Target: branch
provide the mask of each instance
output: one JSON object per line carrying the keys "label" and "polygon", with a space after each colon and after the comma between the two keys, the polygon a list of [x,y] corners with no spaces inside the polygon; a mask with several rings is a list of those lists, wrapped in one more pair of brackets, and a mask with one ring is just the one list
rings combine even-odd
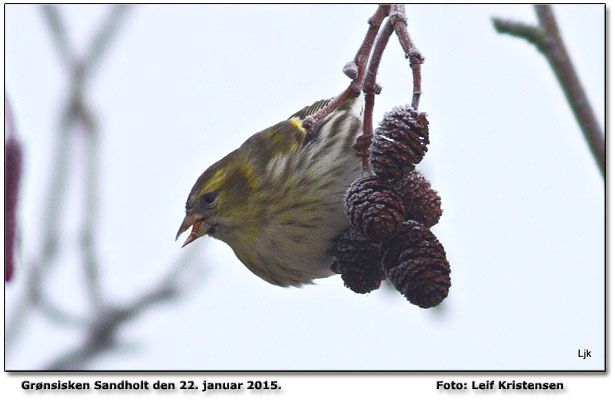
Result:
{"label": "branch", "polygon": [[[29,312],[35,306],[50,320],[56,323],[85,329],[84,341],[61,355],[49,365],[48,369],[78,369],[100,354],[118,347],[116,336],[120,328],[154,306],[174,298],[186,291],[185,277],[188,266],[195,266],[194,258],[198,248],[183,253],[182,258],[168,268],[169,273],[152,288],[137,296],[131,303],[119,307],[107,303],[103,296],[99,274],[100,268],[95,246],[98,217],[99,183],[99,131],[95,116],[87,103],[86,92],[86,83],[95,67],[100,62],[128,8],[124,6],[114,6],[92,41],[86,56],[81,60],[72,53],[67,39],[63,22],[56,6],[48,5],[41,7],[52,37],[71,82],[70,92],[61,114],[55,156],[52,166],[52,174],[46,198],[46,209],[43,227],[43,246],[39,255],[31,264],[24,294],[17,304],[12,319],[7,326],[6,343],[8,348],[12,348]],[[86,290],[91,302],[89,315],[85,317],[72,315],[46,297],[43,286],[57,257],[60,241],[59,232],[64,206],[68,172],[68,159],[72,150],[72,137],[80,132],[86,142],[84,162],[87,178],[84,183],[84,204],[79,247],[81,251]]]}
{"label": "branch", "polygon": [[391,22],[394,26],[396,34],[407,58],[408,58],[413,75],[413,94],[411,106],[416,110],[418,109],[420,97],[422,93],[421,86],[421,65],[424,61],[424,57],[422,55],[412,42],[407,29],[407,20],[404,5],[395,5],[391,15]]}
{"label": "branch", "polygon": [[90,47],[90,49],[85,59],[84,66],[85,73],[90,73],[93,68],[98,64],[109,44],[118,31],[120,26],[131,7],[130,5],[114,5],[107,18],[95,36]]}
{"label": "branch", "polygon": [[142,294],[128,305],[121,307],[105,307],[100,315],[95,315],[88,327],[86,337],[83,342],[71,350],[63,354],[49,364],[44,370],[73,370],[82,369],[85,364],[105,352],[112,350],[118,346],[117,333],[122,327],[144,313],[148,309],[160,303],[174,299],[179,295],[182,275],[186,272],[187,267],[194,264],[193,260],[197,255],[199,251],[193,250],[186,253],[170,267],[165,269],[170,270],[168,275],[162,279],[151,289]]}
{"label": "branch", "polygon": [[35,299],[34,303],[48,319],[59,325],[65,325],[65,326],[82,328],[88,325],[89,321],[87,317],[79,315],[74,315],[66,311],[51,301],[49,297],[42,297]]}
{"label": "branch", "polygon": [[27,313],[31,306],[38,304],[43,296],[41,292],[41,283],[44,279],[50,267],[57,257],[59,220],[61,214],[67,179],[70,123],[69,113],[65,111],[59,123],[57,139],[51,169],[51,175],[46,195],[42,198],[46,199],[45,208],[42,219],[42,228],[43,244],[39,255],[29,264],[27,281],[25,286],[24,292],[18,301],[11,316],[7,319],[6,328],[6,349],[12,349],[14,343],[23,327]]}
{"label": "branch", "polygon": [[10,103],[5,94],[5,121],[6,129],[5,152],[4,191],[4,211],[5,215],[4,224],[4,262],[5,282],[10,281],[15,271],[15,262],[17,250],[18,223],[17,218],[17,211],[23,163],[22,146],[17,136],[14,119]]}
{"label": "branch", "polygon": [[[421,76],[420,65],[424,59],[412,42],[408,33],[404,5],[380,5],[375,13],[369,20],[369,27],[365,37],[353,61],[344,65],[343,72],[353,80],[348,87],[339,95],[331,100],[325,107],[303,121],[303,126],[310,134],[317,123],[329,115],[347,100],[358,97],[362,88],[365,94],[365,107],[363,115],[363,132],[356,140],[354,147],[356,155],[362,159],[363,170],[369,170],[368,150],[373,134],[373,112],[375,100],[375,95],[380,93],[381,88],[376,82],[377,71],[384,51],[391,35],[395,32],[409,61],[413,74],[413,87],[412,106],[417,110],[421,93]],[[382,28],[383,20],[388,19]]]}
{"label": "branch", "polygon": [[98,146],[98,130],[93,116],[90,111],[86,109],[83,103],[78,112],[78,117],[82,123],[84,130],[86,143],[85,156],[85,169],[87,178],[84,184],[84,195],[83,199],[84,207],[84,213],[81,228],[81,241],[80,246],[82,250],[82,254],[86,285],[92,304],[95,309],[99,309],[103,304],[103,297],[101,291],[99,275],[99,269],[100,269],[95,247],[96,237],[95,227],[98,226],[98,203],[99,195],[98,191],[99,177]]}
{"label": "branch", "polygon": [[539,26],[533,26],[518,22],[494,18],[493,23],[497,32],[507,34],[524,39],[534,45],[547,59],[554,72],[579,125],[604,180],[606,167],[605,142],[603,131],[598,122],[561,37],[556,20],[550,5],[536,5],[535,9],[539,22]]}
{"label": "branch", "polygon": [[57,6],[48,4],[41,7],[41,9],[46,20],[48,26],[51,31],[53,39],[62,62],[66,65],[72,65],[74,61],[74,58],[68,42],[63,22],[58,11]]}
{"label": "branch", "polygon": [[363,88],[365,95],[365,105],[363,127],[363,134],[357,138],[356,143],[354,147],[357,155],[362,159],[364,171],[369,168],[368,157],[368,148],[373,136],[373,110],[375,102],[375,95],[381,92],[381,88],[376,83],[376,76],[383,53],[388,43],[390,37],[394,30],[393,25],[390,18],[379,34],[373,51],[371,56],[367,73]]}
{"label": "branch", "polygon": [[380,5],[375,13],[368,21],[369,27],[363,42],[353,60],[344,66],[343,72],[352,79],[350,85],[339,95],[333,99],[323,108],[313,115],[307,118],[303,122],[303,127],[310,133],[315,125],[315,124],[333,112],[342,104],[349,99],[358,97],[361,92],[367,64],[373,43],[383,21],[388,15],[390,11],[390,6],[386,5]]}
{"label": "branch", "polygon": [[507,20],[495,17],[492,21],[497,32],[506,34],[526,40],[530,43],[535,45],[539,48],[543,48],[545,40],[544,33],[540,27],[533,26],[525,23]]}
{"label": "branch", "polygon": [[[44,216],[42,225],[43,243],[41,253],[30,263],[29,274],[24,294],[18,301],[13,314],[7,323],[6,337],[7,345],[10,348],[22,329],[28,309],[32,306],[39,306],[45,315],[53,321],[61,323],[73,323],[83,319],[62,310],[47,299],[41,286],[58,254],[59,226],[64,204],[68,174],[68,159],[71,149],[71,134],[77,122],[82,121],[90,133],[89,138],[94,137],[92,118],[83,102],[84,96],[84,82],[90,69],[101,56],[109,41],[113,36],[112,32],[120,26],[116,23],[124,13],[125,6],[115,6],[94,40],[85,63],[81,64],[76,63],[76,58],[70,48],[61,16],[56,5],[43,5],[41,9],[64,66],[71,76],[72,88],[70,97],[67,101],[61,114],[54,157],[51,167],[51,177],[47,191]],[[93,179],[86,184],[85,209],[89,216],[85,218],[87,226],[83,229],[82,240],[84,255],[84,268],[86,272],[86,281],[93,303],[101,303],[98,281],[97,265],[93,250],[93,234],[95,207],[96,201],[91,200],[97,196]],[[88,155],[89,170],[95,172],[97,168],[90,144]],[[82,65],[91,66],[87,71]]]}
{"label": "branch", "polygon": [[98,160],[98,131],[96,122],[92,112],[84,101],[84,82],[98,63],[115,34],[129,7],[121,5],[117,5],[112,8],[102,26],[94,37],[84,62],[72,71],[74,84],[72,101],[73,105],[74,124],[81,123],[85,134],[86,146],[85,169],[88,177],[84,186],[84,213],[81,231],[81,245],[87,292],[95,309],[102,307],[103,299],[99,282],[99,264],[95,248],[96,238],[95,227],[97,226],[98,204],[99,165]]}
{"label": "branch", "polygon": [[365,105],[363,127],[363,134],[357,138],[354,148],[357,156],[361,157],[364,171],[369,169],[368,154],[369,145],[371,142],[373,134],[373,111],[375,100],[375,95],[380,93],[381,88],[376,82],[377,73],[384,51],[393,32],[395,32],[409,61],[413,74],[413,86],[412,107],[417,110],[421,93],[421,77],[420,64],[425,60],[411,41],[407,28],[407,19],[405,13],[405,6],[401,5],[391,5],[389,12],[389,18],[379,33],[371,55],[369,64],[363,87],[365,94]]}

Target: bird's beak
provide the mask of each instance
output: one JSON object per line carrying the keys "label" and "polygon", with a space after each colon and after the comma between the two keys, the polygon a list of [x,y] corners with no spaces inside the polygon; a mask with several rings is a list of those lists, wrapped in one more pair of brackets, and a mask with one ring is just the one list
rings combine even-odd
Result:
{"label": "bird's beak", "polygon": [[205,217],[188,212],[187,212],[185,217],[177,233],[176,240],[180,237],[179,236],[189,228],[192,227],[192,231],[184,243],[183,242],[182,248],[207,233],[210,227],[210,225],[207,221]]}

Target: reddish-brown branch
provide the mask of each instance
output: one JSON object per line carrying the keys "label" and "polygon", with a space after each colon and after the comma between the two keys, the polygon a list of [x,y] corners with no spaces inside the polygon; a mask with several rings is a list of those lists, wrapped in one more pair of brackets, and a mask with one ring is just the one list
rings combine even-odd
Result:
{"label": "reddish-brown branch", "polygon": [[348,88],[347,88],[339,95],[331,100],[327,105],[314,114],[306,118],[303,122],[303,128],[307,130],[309,135],[311,133],[314,126],[318,122],[330,114],[342,104],[347,100],[353,98],[357,97],[360,92],[356,89],[352,83]]}
{"label": "reddish-brown branch", "polygon": [[381,5],[373,16],[368,20],[369,28],[362,44],[354,59],[354,61],[358,67],[358,77],[364,77],[367,65],[373,45],[383,21],[387,17],[390,12],[391,6],[389,5]]}
{"label": "reddish-brown branch", "polygon": [[[375,101],[375,95],[380,93],[381,88],[376,82],[376,77],[383,53],[393,32],[397,35],[407,58],[409,59],[413,77],[413,86],[412,107],[417,110],[421,93],[421,74],[420,65],[423,61],[423,57],[413,44],[408,33],[404,5],[380,5],[375,13],[369,20],[369,27],[365,37],[358,51],[353,60],[344,66],[343,72],[353,80],[348,87],[339,95],[331,100],[324,108],[304,120],[303,127],[310,133],[316,124],[334,111],[342,104],[349,99],[359,97],[362,88],[365,94],[365,105],[363,119],[363,134],[357,138],[354,148],[356,155],[361,158],[364,171],[369,169],[368,156],[368,150],[373,133],[373,112]],[[389,18],[383,26],[383,22],[387,17]]]}
{"label": "reddish-brown branch", "polygon": [[499,33],[504,33],[524,39],[534,45],[545,56],[557,78],[569,104],[581,129],[601,173],[604,179],[606,167],[605,143],[604,134],[597,119],[570,58],[565,45],[561,37],[553,11],[549,5],[536,5],[535,9],[539,20],[539,27],[516,22],[494,18],[493,22],[494,26]]}
{"label": "reddish-brown branch", "polygon": [[21,144],[17,137],[12,109],[5,94],[5,121],[7,136],[5,143],[4,207],[5,216],[4,223],[4,258],[5,282],[11,281],[15,268],[16,251],[18,229],[17,218],[17,210],[22,170],[22,161],[23,157]]}
{"label": "reddish-brown branch", "polygon": [[407,20],[404,5],[392,5],[390,20],[394,27],[395,32],[403,49],[405,54],[409,61],[413,76],[413,93],[411,106],[416,110],[418,108],[421,92],[421,65],[424,61],[423,57],[412,41],[407,29]]}
{"label": "reddish-brown branch", "polygon": [[411,67],[413,72],[413,87],[412,108],[418,108],[421,91],[421,82],[420,65],[423,61],[423,57],[418,51],[412,42],[406,27],[407,23],[405,13],[405,9],[403,5],[392,5],[390,11],[389,18],[381,30],[376,41],[370,60],[363,87],[365,94],[365,105],[363,127],[363,134],[357,140],[355,147],[356,154],[361,157],[364,169],[368,169],[368,149],[373,133],[373,109],[375,101],[375,95],[380,93],[381,89],[376,82],[376,78],[383,53],[394,31],[397,35],[407,58],[409,58]]}
{"label": "reddish-brown branch", "polygon": [[375,95],[380,92],[380,88],[376,83],[376,79],[377,73],[384,50],[394,29],[390,18],[379,34],[372,53],[367,71],[363,88],[365,95],[365,105],[363,125],[363,131],[362,135],[358,137],[354,148],[357,156],[361,157],[364,171],[368,169],[368,150],[373,134],[373,111],[375,100]]}
{"label": "reddish-brown branch", "polygon": [[369,27],[365,37],[358,51],[353,60],[345,65],[343,70],[346,75],[353,79],[349,86],[339,95],[333,99],[323,108],[303,121],[303,127],[309,132],[311,132],[316,123],[335,111],[339,106],[349,99],[358,97],[360,95],[369,56],[373,46],[373,43],[384,19],[388,16],[390,9],[390,5],[380,5],[375,13],[368,21]]}
{"label": "reddish-brown branch", "polygon": [[393,25],[390,18],[380,32],[376,41],[370,60],[364,83],[363,87],[364,93],[379,93],[380,89],[376,83],[376,77],[383,53],[394,30]]}
{"label": "reddish-brown branch", "polygon": [[588,99],[561,37],[552,9],[549,5],[536,5],[535,9],[540,23],[546,35],[546,41],[545,46],[541,51],[547,58],[564,92],[568,102],[582,131],[604,178],[606,167],[604,135]]}
{"label": "reddish-brown branch", "polygon": [[363,171],[369,171],[368,149],[372,139],[373,133],[373,111],[375,103],[375,92],[365,93],[364,99],[365,99],[363,122],[363,133],[357,138],[354,146],[355,154],[356,156],[361,158]]}

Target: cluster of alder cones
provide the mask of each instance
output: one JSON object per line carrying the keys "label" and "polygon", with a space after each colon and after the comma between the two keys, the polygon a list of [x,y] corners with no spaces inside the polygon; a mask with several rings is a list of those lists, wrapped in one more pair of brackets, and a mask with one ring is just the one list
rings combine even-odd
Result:
{"label": "cluster of alder cones", "polygon": [[427,116],[407,106],[395,108],[386,114],[375,131],[369,149],[370,173],[366,173],[355,180],[346,193],[345,210],[352,227],[337,238],[334,252],[335,260],[331,267],[334,272],[340,274],[346,286],[357,293],[366,293],[378,288],[385,277],[412,303],[423,308],[435,307],[447,296],[450,285],[450,268],[443,246],[429,229],[439,221],[442,212],[440,196],[431,188],[429,181],[414,167],[424,158],[429,141]]}

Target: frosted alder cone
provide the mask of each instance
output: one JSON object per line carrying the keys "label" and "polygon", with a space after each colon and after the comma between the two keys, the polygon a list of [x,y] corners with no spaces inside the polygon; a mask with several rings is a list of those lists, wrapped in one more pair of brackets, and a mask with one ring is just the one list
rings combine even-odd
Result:
{"label": "frosted alder cone", "polygon": [[393,236],[405,218],[405,212],[402,199],[395,191],[391,184],[377,176],[369,175],[363,175],[355,180],[347,191],[345,199],[345,212],[352,226],[360,232],[368,239],[377,242],[383,241]]}
{"label": "frosted alder cone", "polygon": [[374,133],[370,147],[369,159],[373,172],[378,176],[393,181],[398,180],[414,169],[414,165],[418,164],[423,158],[426,152],[429,141],[428,121],[425,113],[419,113],[409,106],[396,107],[385,115]]}
{"label": "frosted alder cone", "polygon": [[379,288],[381,282],[385,276],[380,264],[379,248],[379,244],[367,239],[361,234],[351,227],[336,239],[334,252],[335,256],[335,260],[331,268],[333,272],[341,274],[342,279],[346,287],[357,293],[366,293]]}
{"label": "frosted alder cone", "polygon": [[417,221],[427,227],[431,227],[437,223],[442,213],[440,197],[436,191],[432,189],[430,183],[420,172],[415,170],[411,172],[395,183],[394,187],[397,193],[402,197],[406,213],[406,219]]}
{"label": "frosted alder cone", "polygon": [[428,308],[438,305],[447,296],[451,284],[450,279],[450,267],[443,247],[433,233],[421,224],[415,221],[405,221],[396,236],[381,245],[382,265],[388,278],[399,291],[412,303],[422,308]]}

